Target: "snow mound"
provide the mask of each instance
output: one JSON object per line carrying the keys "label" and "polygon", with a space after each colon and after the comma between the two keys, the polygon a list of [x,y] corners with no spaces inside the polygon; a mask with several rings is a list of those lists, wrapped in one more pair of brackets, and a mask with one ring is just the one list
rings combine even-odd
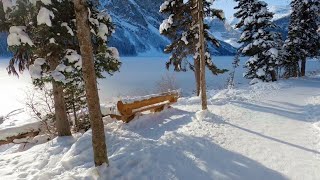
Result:
{"label": "snow mound", "polygon": [[16,136],[25,133],[39,131],[41,124],[41,122],[36,122],[28,124],[27,124],[15,127],[3,129],[0,129],[0,140],[6,140],[8,136],[9,137]]}
{"label": "snow mound", "polygon": [[200,121],[210,121],[216,123],[223,123],[223,120],[219,117],[208,110],[203,110],[205,111],[200,111],[196,112],[195,117],[196,115],[196,119]]}

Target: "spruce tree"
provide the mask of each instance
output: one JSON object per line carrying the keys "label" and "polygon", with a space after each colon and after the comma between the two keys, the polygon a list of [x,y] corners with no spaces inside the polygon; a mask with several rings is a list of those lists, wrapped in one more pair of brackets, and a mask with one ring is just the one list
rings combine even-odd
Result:
{"label": "spruce tree", "polygon": [[[60,109],[60,116],[56,116],[58,134],[61,135],[69,135],[67,118],[65,101],[75,98],[63,92],[70,88],[81,92],[75,93],[82,96],[84,92],[84,88],[78,88],[83,81],[82,68],[82,59],[79,53],[80,48],[76,35],[75,16],[73,2],[68,0],[37,1],[22,0],[18,0],[16,5],[6,10],[2,9],[6,16],[4,23],[9,28],[3,29],[9,32],[8,40],[10,49],[14,55],[10,62],[10,66],[8,67],[9,73],[17,74],[14,64],[18,64],[20,72],[28,67],[35,86],[40,86],[52,82],[54,91],[56,115]],[[102,72],[113,73],[119,69],[120,63],[117,57],[113,56],[118,54],[114,49],[106,46],[107,37],[114,31],[110,16],[105,13],[99,11],[91,5],[89,7],[91,11],[90,17],[94,57],[96,74],[99,78],[103,78]],[[64,123],[59,124],[63,119]]]}
{"label": "spruce tree", "polygon": [[[199,50],[199,31],[198,20],[197,0],[190,0],[186,1],[182,0],[165,0],[160,8],[160,12],[165,14],[169,17],[164,20],[159,29],[161,34],[167,37],[171,40],[171,44],[166,47],[164,51],[166,53],[171,54],[171,56],[165,66],[169,69],[172,65],[175,71],[187,71],[189,68],[195,72],[197,95],[199,95],[200,91],[200,57],[198,52]],[[214,75],[220,74],[225,72],[227,70],[217,68],[213,62],[208,49],[208,42],[219,47],[219,43],[216,38],[212,36],[208,30],[210,28],[208,24],[204,23],[205,47],[205,61],[206,65],[209,69]],[[212,9],[212,2],[202,1],[204,8],[204,17],[208,17],[217,18],[224,20],[224,16],[222,10]],[[191,57],[193,59],[193,63],[188,62]]]}
{"label": "spruce tree", "polygon": [[276,70],[280,63],[279,59],[280,39],[280,34],[273,32],[273,28],[276,28],[272,21],[273,13],[269,12],[267,8],[267,4],[265,2],[256,0],[235,0],[239,4],[234,8],[238,11],[233,15],[240,20],[236,25],[236,28],[241,29],[242,33],[239,42],[244,44],[239,50],[242,55],[251,57],[246,63],[245,66],[247,68],[247,72],[243,75],[247,78],[256,80],[259,79],[263,81],[276,81],[277,79]]}
{"label": "spruce tree", "polygon": [[[292,12],[290,16],[289,33],[284,45],[284,60],[283,64],[285,68],[285,77],[290,77],[305,76],[306,68],[306,63],[307,57],[313,57],[318,55],[320,47],[320,36],[318,32],[317,32],[319,24],[319,1],[315,0],[308,0],[304,1],[298,0],[293,0],[291,3]],[[299,63],[301,64],[301,68],[299,70]]]}

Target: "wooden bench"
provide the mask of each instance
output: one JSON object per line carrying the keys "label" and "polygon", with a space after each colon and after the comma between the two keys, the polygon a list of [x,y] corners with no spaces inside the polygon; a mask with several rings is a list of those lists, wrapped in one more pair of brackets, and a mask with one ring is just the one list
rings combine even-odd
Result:
{"label": "wooden bench", "polygon": [[129,122],[139,113],[147,111],[154,112],[159,112],[163,110],[171,105],[177,101],[179,97],[179,93],[176,91],[172,92],[169,92],[161,94],[147,96],[134,99],[130,100],[126,100],[118,101],[117,105],[118,115],[114,114],[110,114],[111,118],[115,118],[119,120],[121,120],[127,123]]}

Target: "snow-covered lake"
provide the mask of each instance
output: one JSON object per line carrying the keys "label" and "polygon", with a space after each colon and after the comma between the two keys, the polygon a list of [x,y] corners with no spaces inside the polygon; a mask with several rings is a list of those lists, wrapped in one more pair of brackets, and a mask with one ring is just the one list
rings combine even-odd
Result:
{"label": "snow-covered lake", "polygon": [[[195,87],[195,80],[193,71],[181,72],[174,72],[172,69],[168,71],[165,66],[166,60],[167,62],[167,57],[126,57],[122,59],[123,64],[119,72],[113,76],[109,76],[105,79],[99,81],[100,95],[103,100],[113,97],[129,95],[142,95],[154,92],[157,88],[157,84],[161,81],[162,77],[170,77],[174,78],[179,89],[180,87],[184,94],[190,94],[194,91]],[[220,89],[225,87],[227,79],[229,76],[228,72],[222,75],[216,76],[212,75],[208,70],[207,73],[207,82],[208,88],[213,89]],[[214,57],[214,61],[218,67],[232,70],[232,65],[233,57],[229,57]],[[243,70],[242,69],[237,71],[237,81],[243,83],[244,81],[242,77]]]}

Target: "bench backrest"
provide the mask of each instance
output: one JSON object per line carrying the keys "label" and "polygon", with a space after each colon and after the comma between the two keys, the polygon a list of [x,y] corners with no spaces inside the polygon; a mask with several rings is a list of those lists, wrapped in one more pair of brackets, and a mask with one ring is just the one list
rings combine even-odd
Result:
{"label": "bench backrest", "polygon": [[152,97],[148,99],[141,100],[135,101],[131,103],[125,103],[121,101],[118,102],[117,105],[118,110],[120,114],[125,115],[131,115],[135,109],[139,109],[144,107],[156,104],[163,102],[168,101],[171,103],[177,102],[177,101],[179,97],[179,93],[177,92],[171,92],[169,93],[159,94],[159,96]]}

